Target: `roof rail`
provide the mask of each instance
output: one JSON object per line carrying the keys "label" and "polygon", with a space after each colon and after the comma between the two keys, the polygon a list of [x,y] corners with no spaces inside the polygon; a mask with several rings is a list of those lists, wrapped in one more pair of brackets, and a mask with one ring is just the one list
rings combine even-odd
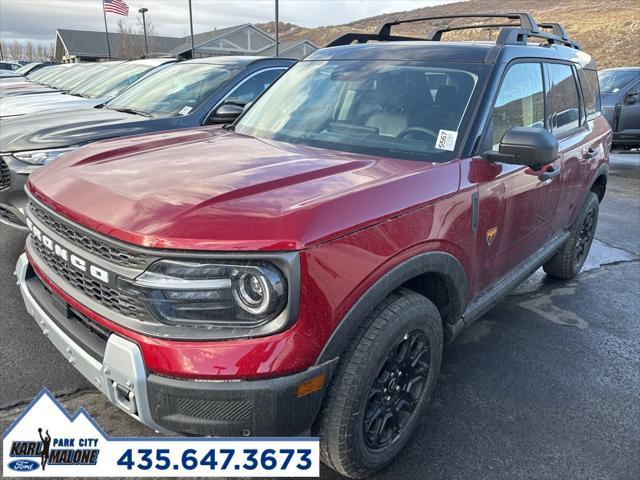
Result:
{"label": "roof rail", "polygon": [[391,28],[393,26],[409,23],[413,23],[425,21],[450,19],[465,18],[506,18],[510,20],[519,20],[520,24],[520,27],[535,32],[539,31],[538,26],[530,14],[522,12],[518,13],[480,14],[465,14],[438,16],[413,18],[412,19],[394,20],[384,23],[379,29],[378,33],[379,37],[390,36]]}
{"label": "roof rail", "polygon": [[[440,41],[443,33],[451,31],[461,30],[495,28],[502,28],[495,44],[499,45],[518,44],[526,44],[529,38],[537,38],[545,40],[549,44],[560,44],[580,50],[580,45],[571,40],[562,26],[557,23],[545,23],[538,25],[529,13],[516,12],[516,13],[480,14],[463,14],[413,18],[400,20],[396,19],[382,24],[377,33],[372,34],[360,33],[347,33],[330,42],[327,47],[346,45],[356,42],[363,43],[370,41],[400,41],[417,40]],[[490,24],[452,25],[436,29],[427,38],[420,38],[391,35],[391,27],[403,24],[437,20],[456,19],[460,18],[495,18],[513,20],[518,20],[519,24],[503,22]],[[541,32],[539,28],[551,29],[554,33]]]}
{"label": "roof rail", "polygon": [[567,33],[563,26],[558,23],[550,22],[546,22],[544,23],[540,23],[537,25],[541,28],[552,29],[552,33],[560,37],[566,41],[570,41]]}
{"label": "roof rail", "polygon": [[513,27],[509,27],[501,30],[496,41],[496,45],[502,45],[527,44],[529,38],[536,38],[546,40],[546,44],[558,44],[579,50],[582,48],[578,43],[554,34],[542,32],[533,33],[521,28]]}

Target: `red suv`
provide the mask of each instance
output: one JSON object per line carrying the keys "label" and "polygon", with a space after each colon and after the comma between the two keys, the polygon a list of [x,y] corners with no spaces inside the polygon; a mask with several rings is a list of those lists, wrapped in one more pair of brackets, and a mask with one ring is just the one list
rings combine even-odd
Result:
{"label": "red suv", "polygon": [[319,435],[323,462],[352,478],[364,477],[390,462],[408,441],[436,384],[444,346],[541,265],[550,276],[567,279],[577,276],[592,242],[607,179],[611,129],[600,112],[596,65],[556,24],[536,24],[528,14],[495,15],[505,23],[495,43],[441,42],[439,30],[427,40],[393,36],[387,23],[378,34],[348,34],[296,65],[262,95],[232,126],[187,129],[96,143],[64,155],[29,178],[27,216],[31,232],[16,271],[27,308],[62,354],[118,407],[155,430],[185,434],[228,436]]}

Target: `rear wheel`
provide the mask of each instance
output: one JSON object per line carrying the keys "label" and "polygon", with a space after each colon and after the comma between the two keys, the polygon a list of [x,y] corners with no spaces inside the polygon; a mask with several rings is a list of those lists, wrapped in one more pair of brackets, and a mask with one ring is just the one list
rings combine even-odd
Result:
{"label": "rear wheel", "polygon": [[597,195],[590,191],[570,232],[570,237],[560,250],[549,260],[543,266],[545,272],[554,277],[567,280],[575,277],[579,272],[583,266],[589,252],[596,230],[599,212],[599,203]]}
{"label": "rear wheel", "polygon": [[317,425],[323,462],[341,474],[351,478],[362,478],[370,475],[391,462],[407,443],[416,427],[437,380],[441,361],[443,340],[441,320],[436,307],[423,296],[408,290],[402,289],[393,293],[374,310],[341,358]]}

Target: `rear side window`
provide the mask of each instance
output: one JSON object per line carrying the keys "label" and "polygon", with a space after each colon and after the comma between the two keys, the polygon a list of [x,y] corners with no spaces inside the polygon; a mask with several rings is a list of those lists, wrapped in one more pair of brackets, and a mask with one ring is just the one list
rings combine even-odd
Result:
{"label": "rear side window", "polygon": [[580,104],[577,86],[572,67],[564,64],[549,63],[548,68],[550,83],[548,94],[548,111],[549,119],[548,123],[554,135],[560,136],[580,126],[581,122],[580,111]]}
{"label": "rear side window", "polygon": [[587,119],[588,121],[596,117],[601,108],[600,101],[600,92],[597,72],[594,70],[585,70],[581,69],[578,69],[579,77],[582,88],[584,102],[584,106]]}
{"label": "rear side window", "polygon": [[542,75],[542,65],[538,63],[519,63],[512,66],[507,73],[501,86],[492,114],[492,125],[493,129],[492,144],[496,149],[506,131],[513,127],[535,127],[544,128],[544,87]]}

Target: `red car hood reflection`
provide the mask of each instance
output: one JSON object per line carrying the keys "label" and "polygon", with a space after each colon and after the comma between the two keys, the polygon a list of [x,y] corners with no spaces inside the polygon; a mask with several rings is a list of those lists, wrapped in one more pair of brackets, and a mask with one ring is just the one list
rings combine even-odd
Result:
{"label": "red car hood reflection", "polygon": [[201,250],[290,250],[299,249],[363,227],[391,214],[455,192],[458,186],[457,164],[437,164],[366,156],[263,140],[232,133],[217,127],[205,127],[99,142],[66,155],[31,176],[28,187],[36,197],[68,218],[96,231],[130,243],[149,247]]}

